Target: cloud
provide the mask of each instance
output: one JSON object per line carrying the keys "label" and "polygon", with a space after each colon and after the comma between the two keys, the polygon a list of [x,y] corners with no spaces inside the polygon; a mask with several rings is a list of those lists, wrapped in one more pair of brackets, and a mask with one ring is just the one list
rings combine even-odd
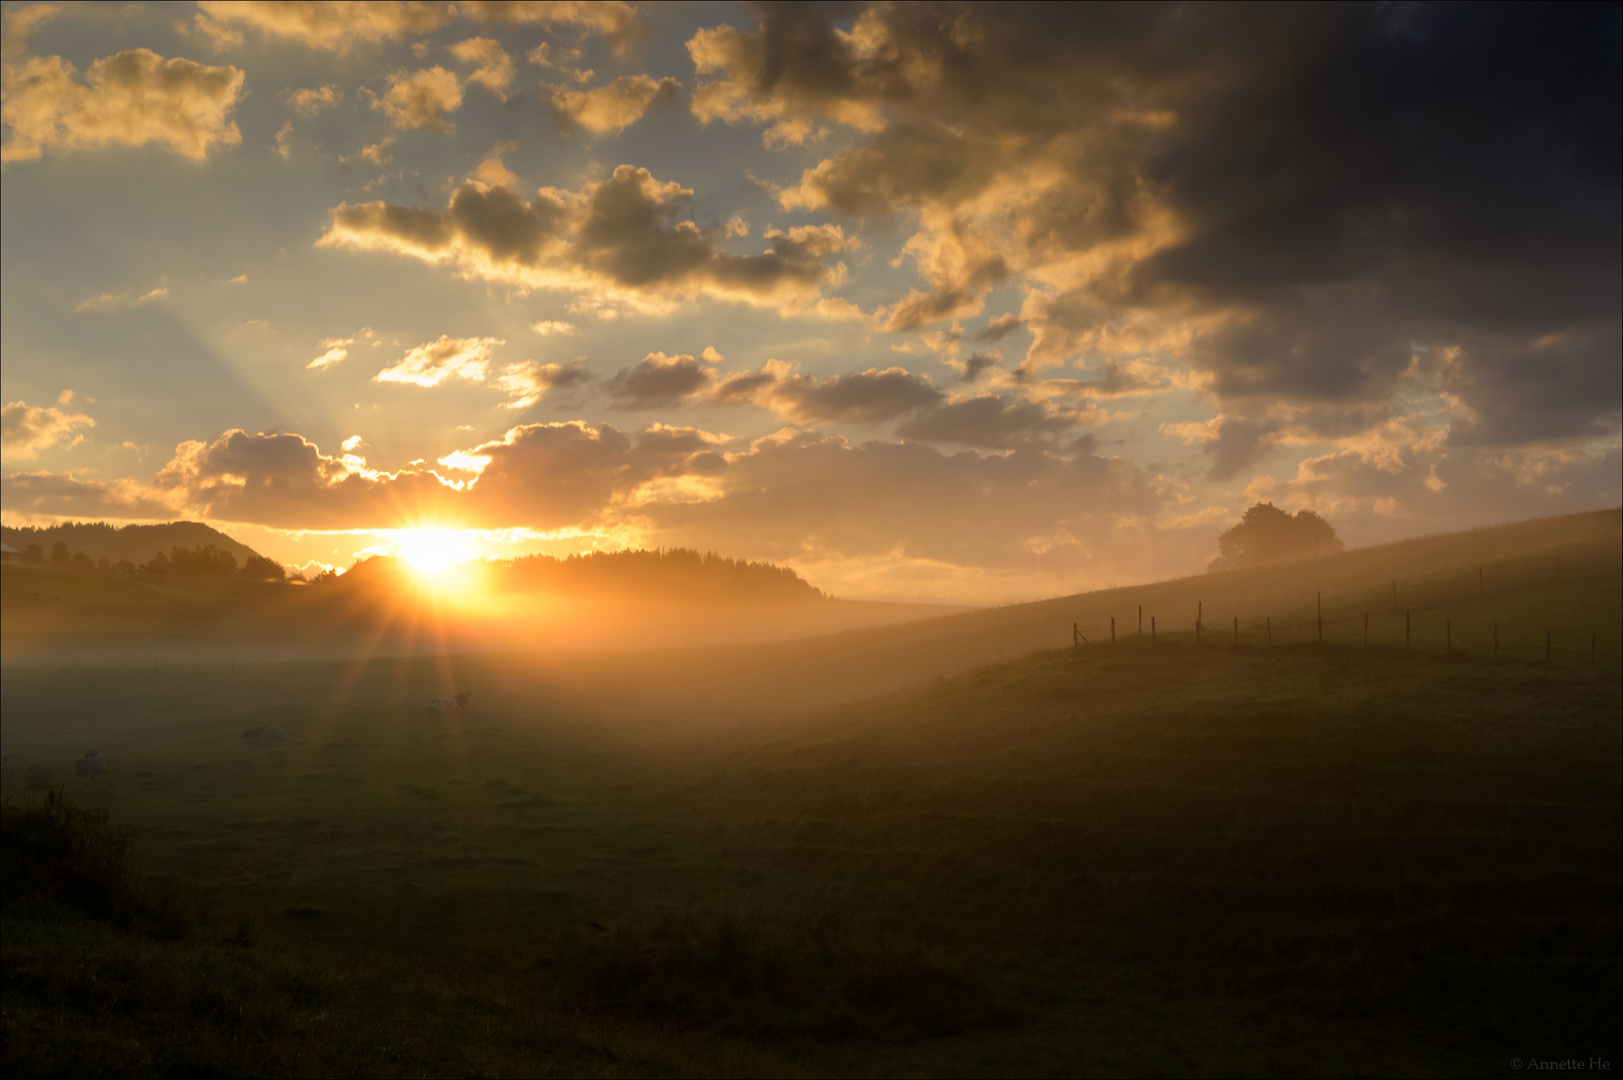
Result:
{"label": "cloud", "polygon": [[242,92],[244,72],[232,66],[211,66],[180,58],[166,59],[143,47],[93,61],[80,83],[73,64],[59,56],[28,58],[3,64],[3,88],[0,92],[0,118],[10,133],[0,151],[0,162],[8,163],[38,159],[44,152],[73,152],[118,145],[135,147],[153,144],[195,161],[202,161],[215,146],[240,144],[241,133],[230,117]]}
{"label": "cloud", "polygon": [[542,320],[531,324],[531,330],[541,336],[562,335],[571,335],[577,332],[577,328],[574,324],[562,321]]}
{"label": "cloud", "polygon": [[348,355],[348,346],[355,344],[355,338],[333,338],[323,339],[319,344],[326,350],[306,364],[306,369],[313,370],[319,370],[341,363]]}
{"label": "cloud", "polygon": [[430,32],[444,25],[450,17],[444,5],[430,2],[380,2],[376,0],[339,4],[319,2],[315,0],[200,0],[197,25],[204,33],[227,45],[241,40],[241,29],[251,29],[268,37],[292,40],[313,48],[339,52],[347,51],[359,42],[376,43]]}
{"label": "cloud", "polygon": [[392,147],[397,140],[397,136],[391,135],[386,137],[377,143],[364,146],[357,154],[360,158],[375,166],[384,167],[393,162]]}
{"label": "cloud", "polygon": [[336,207],[321,246],[381,251],[451,266],[462,276],[523,286],[585,292],[604,299],[657,307],[702,294],[761,304],[798,307],[811,302],[821,288],[844,281],[844,265],[829,266],[821,259],[845,242],[839,229],[796,230],[771,238],[771,249],[758,256],[736,256],[716,250],[715,236],[685,217],[693,210],[693,192],[673,182],[661,182],[646,170],[621,164],[609,179],[588,185],[578,194],[542,188],[528,204],[511,190],[474,180],[457,187],[445,211],[376,202]]}
{"label": "cloud", "polygon": [[445,68],[437,66],[412,72],[395,72],[388,77],[389,87],[386,93],[374,99],[373,108],[383,112],[401,129],[444,130],[447,126],[444,116],[459,109],[463,101],[462,87],[456,76]]}
{"label": "cloud", "polygon": [[1072,431],[1080,421],[1079,417],[1058,412],[1052,408],[1038,403],[1008,400],[993,394],[953,400],[913,415],[898,426],[897,433],[907,439],[995,449],[1006,449],[1051,443]]}
{"label": "cloud", "polygon": [[464,63],[477,65],[476,69],[469,77],[468,81],[480,83],[493,95],[504,101],[514,76],[514,67],[512,59],[494,38],[475,37],[458,43],[450,47],[451,54]]}
{"label": "cloud", "polygon": [[168,287],[159,286],[139,295],[135,295],[133,290],[117,293],[105,293],[82,300],[74,310],[82,312],[120,310],[158,300],[168,296]]}
{"label": "cloud", "polygon": [[494,338],[480,337],[461,339],[442,335],[437,341],[412,348],[395,364],[382,370],[374,377],[374,381],[404,383],[429,389],[451,378],[481,383],[487,375],[491,349],[506,342]]}
{"label": "cloud", "polygon": [[970,356],[963,363],[962,381],[972,383],[978,379],[980,375],[988,370],[995,369],[1000,365],[997,357],[977,353]]}
{"label": "cloud", "polygon": [[622,76],[608,84],[588,90],[576,90],[543,84],[542,91],[559,126],[565,129],[579,127],[595,135],[617,133],[643,117],[656,103],[674,100],[680,92],[681,84],[673,78],[654,79],[646,75]]}
{"label": "cloud", "polygon": [[711,384],[714,374],[704,361],[686,354],[669,357],[661,351],[649,354],[635,366],[622,369],[604,384],[606,391],[615,405],[627,409],[646,409],[673,406],[702,391]]}
{"label": "cloud", "polygon": [[175,519],[177,506],[165,500],[162,493],[128,480],[106,482],[47,472],[20,472],[7,475],[0,482],[0,496],[9,512],[27,517],[39,516],[75,518],[86,520]]}
{"label": "cloud", "polygon": [[551,390],[572,388],[590,383],[592,376],[578,362],[567,365],[552,363],[543,364],[533,361],[524,361],[506,365],[489,383],[511,397],[506,406],[512,409],[524,409],[536,404]]}
{"label": "cloud", "polygon": [[[1126,364],[1151,357],[1187,373],[1229,416],[1255,418],[1270,400],[1308,409],[1339,402],[1366,416],[1420,385],[1409,372],[1413,348],[1456,357],[1447,371],[1426,372],[1429,392],[1454,403],[1459,438],[1520,445],[1616,430],[1623,219],[1617,134],[1616,11],[1545,21],[1518,10],[1320,8],[1283,21],[1248,7],[980,7],[922,3],[847,9],[776,5],[753,8],[754,25],[701,30],[688,45],[703,80],[692,95],[700,120],[763,125],[767,141],[806,141],[843,124],[862,138],[827,155],[777,194],[782,205],[906,227],[904,250],[926,285],[881,308],[884,329],[907,333],[977,312],[991,288],[1012,284],[1026,294],[1021,315],[987,326],[987,341],[1024,324],[1034,338],[1021,369],[1029,379],[1048,366]],[[1538,403],[1530,413],[1511,407],[1525,393]]]}
{"label": "cloud", "polygon": [[325,85],[320,87],[286,91],[284,95],[287,101],[300,116],[310,118],[327,109],[336,107],[343,97],[343,91],[338,85]]}
{"label": "cloud", "polygon": [[30,40],[40,25],[61,13],[62,6],[55,3],[32,3],[11,8],[4,15],[4,30],[0,45],[4,58],[25,54]]}
{"label": "cloud", "polygon": [[[76,429],[95,426],[95,421],[86,414],[69,412],[53,406],[30,406],[21,400],[4,405],[0,410],[0,450],[10,460],[34,460],[40,451],[48,449],[69,438]],[[57,404],[67,407],[73,396],[72,391],[65,391]]]}
{"label": "cloud", "polygon": [[622,0],[465,0],[458,5],[462,13],[478,21],[495,24],[517,25],[538,24],[551,27],[572,25],[583,32],[607,38],[616,54],[623,54],[642,33],[637,10]]}
{"label": "cloud", "polygon": [[870,426],[894,420],[911,412],[941,403],[945,396],[924,377],[914,375],[897,366],[823,378],[799,374],[787,363],[771,360],[760,369],[731,376],[717,385],[711,399],[720,404],[750,404],[772,410],[797,424],[842,423]]}

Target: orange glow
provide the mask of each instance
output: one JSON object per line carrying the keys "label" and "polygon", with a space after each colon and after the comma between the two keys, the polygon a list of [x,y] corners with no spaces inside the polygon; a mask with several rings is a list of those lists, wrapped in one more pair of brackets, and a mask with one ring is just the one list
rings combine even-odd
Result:
{"label": "orange glow", "polygon": [[454,530],[431,528],[403,530],[393,534],[392,538],[401,555],[420,577],[429,577],[439,575],[452,565],[466,560],[468,556],[461,534]]}

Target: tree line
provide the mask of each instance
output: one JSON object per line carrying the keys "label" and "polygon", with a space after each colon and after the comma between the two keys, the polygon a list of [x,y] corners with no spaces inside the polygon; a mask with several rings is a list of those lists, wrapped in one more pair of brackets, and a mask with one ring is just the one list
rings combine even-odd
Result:
{"label": "tree line", "polygon": [[303,580],[298,574],[290,579],[284,567],[273,560],[256,554],[250,556],[240,565],[232,553],[210,543],[194,547],[172,546],[168,552],[158,551],[152,559],[141,565],[127,559],[112,561],[105,555],[94,559],[84,550],[72,551],[65,541],[54,542],[48,557],[40,544],[28,544],[20,554],[25,562],[42,563],[89,572],[125,574],[209,576],[238,576],[254,580],[274,581]]}

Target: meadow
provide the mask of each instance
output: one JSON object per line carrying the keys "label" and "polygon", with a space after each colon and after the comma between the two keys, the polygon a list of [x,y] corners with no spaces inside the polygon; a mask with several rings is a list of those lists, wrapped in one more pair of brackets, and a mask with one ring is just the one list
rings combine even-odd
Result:
{"label": "meadow", "polygon": [[[1623,518],[1612,512],[1414,541],[1281,567],[1213,575],[800,640],[709,649],[389,656],[249,663],[89,663],[62,651],[6,650],[4,717],[7,882],[4,917],[4,1039],[8,1073],[402,1074],[1501,1075],[1518,1059],[1617,1059],[1623,952]],[[425,715],[423,700],[459,688],[475,694],[463,716]],[[98,780],[72,776],[68,763],[93,746],[110,764]],[[285,747],[245,745],[243,729],[282,724]]]}

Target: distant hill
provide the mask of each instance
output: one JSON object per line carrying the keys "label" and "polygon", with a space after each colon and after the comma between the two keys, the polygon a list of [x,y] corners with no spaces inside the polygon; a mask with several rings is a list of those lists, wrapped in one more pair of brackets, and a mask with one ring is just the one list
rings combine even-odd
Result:
{"label": "distant hill", "polygon": [[[684,549],[594,552],[561,559],[539,555],[483,564],[490,583],[505,593],[534,592],[607,599],[680,601],[690,603],[782,603],[815,602],[829,599],[789,568]],[[402,578],[414,581],[414,576],[401,560],[379,556],[358,563],[340,579],[349,587],[397,587]]]}
{"label": "distant hill", "polygon": [[72,522],[47,528],[0,528],[0,539],[22,553],[31,544],[39,544],[47,558],[56,542],[66,543],[71,552],[83,551],[95,560],[104,556],[111,561],[128,560],[142,566],[157,554],[179,547],[188,549],[211,545],[230,553],[240,565],[258,552],[213,528],[199,522],[181,521],[162,524],[115,527],[105,523],[84,523]]}

